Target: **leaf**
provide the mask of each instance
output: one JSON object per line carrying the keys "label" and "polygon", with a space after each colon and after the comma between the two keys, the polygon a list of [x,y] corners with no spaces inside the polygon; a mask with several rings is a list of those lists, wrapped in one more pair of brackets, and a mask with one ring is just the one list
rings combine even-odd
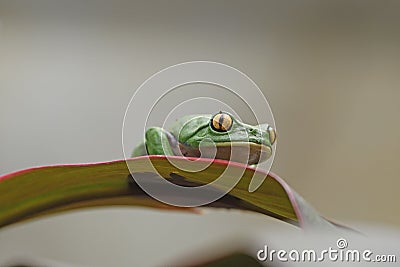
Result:
{"label": "leaf", "polygon": [[[177,207],[162,203],[150,197],[135,183],[127,183],[130,176],[127,164],[124,160],[107,162],[72,165],[45,166],[23,170],[0,177],[0,227],[45,215],[75,209],[87,207],[114,205],[128,205],[193,212],[198,212],[198,209]],[[237,173],[243,173],[242,178],[230,192],[216,201],[207,205],[209,207],[219,207],[239,209],[253,211],[265,214],[304,228],[313,228],[335,229],[334,225],[319,216],[316,211],[284,182],[281,178],[274,174],[256,170],[242,164],[220,160],[189,158],[158,156],[147,156],[129,159],[128,163],[135,176],[149,183],[156,183],[158,179],[154,167],[162,177],[172,182],[193,185],[203,185],[214,181],[229,165]],[[267,177],[260,187],[255,191],[250,193],[248,189],[252,176],[261,179]],[[210,164],[207,168],[198,172],[183,171],[172,164],[178,163],[186,168],[198,168],[206,163]]]}

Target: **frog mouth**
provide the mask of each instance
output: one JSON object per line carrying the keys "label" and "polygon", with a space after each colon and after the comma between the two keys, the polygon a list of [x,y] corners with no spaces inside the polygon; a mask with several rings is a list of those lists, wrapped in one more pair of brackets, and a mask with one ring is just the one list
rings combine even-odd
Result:
{"label": "frog mouth", "polygon": [[266,160],[272,155],[272,151],[270,147],[266,145],[252,142],[221,142],[214,145],[216,146],[202,146],[198,148],[190,147],[180,143],[179,146],[180,150],[180,154],[187,157],[199,157],[220,159],[225,160],[238,162],[251,165],[252,164],[256,164]]}

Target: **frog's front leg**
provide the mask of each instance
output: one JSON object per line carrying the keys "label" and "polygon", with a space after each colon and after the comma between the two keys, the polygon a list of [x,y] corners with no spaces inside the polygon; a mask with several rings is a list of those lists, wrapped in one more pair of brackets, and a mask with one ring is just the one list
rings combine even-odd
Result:
{"label": "frog's front leg", "polygon": [[150,155],[175,155],[171,146],[171,138],[174,138],[170,133],[163,129],[159,127],[152,127],[147,130],[145,136],[145,141],[147,152]]}

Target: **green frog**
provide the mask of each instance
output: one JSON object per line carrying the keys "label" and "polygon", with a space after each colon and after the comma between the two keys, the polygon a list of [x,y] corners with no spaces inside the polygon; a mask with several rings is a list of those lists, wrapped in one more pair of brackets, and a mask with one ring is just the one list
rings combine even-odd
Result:
{"label": "green frog", "polygon": [[145,137],[145,141],[136,147],[132,153],[132,157],[147,155],[157,155],[212,158],[233,161],[253,165],[257,164],[268,159],[272,154],[272,146],[276,139],[276,133],[273,127],[267,124],[262,124],[255,126],[249,125],[241,122],[227,112],[220,112],[214,115],[206,114],[184,116],[176,121],[169,130],[158,127],[152,127],[146,130]]}

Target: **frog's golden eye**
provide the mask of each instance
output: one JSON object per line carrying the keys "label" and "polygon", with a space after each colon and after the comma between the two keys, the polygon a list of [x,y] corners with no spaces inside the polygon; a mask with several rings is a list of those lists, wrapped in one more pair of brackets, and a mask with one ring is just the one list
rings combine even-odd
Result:
{"label": "frog's golden eye", "polygon": [[268,129],[269,136],[269,140],[271,145],[275,142],[276,138],[276,133],[274,129],[275,128],[273,128],[270,126],[268,126],[267,131]]}
{"label": "frog's golden eye", "polygon": [[233,123],[231,116],[225,113],[219,113],[214,116],[211,121],[211,127],[216,131],[221,132],[225,132],[230,130],[232,126],[232,121]]}

